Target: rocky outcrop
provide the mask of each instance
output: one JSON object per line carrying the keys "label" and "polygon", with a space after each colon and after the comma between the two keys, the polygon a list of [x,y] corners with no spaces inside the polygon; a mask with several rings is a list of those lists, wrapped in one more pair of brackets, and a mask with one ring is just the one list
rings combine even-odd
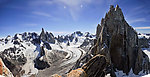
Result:
{"label": "rocky outcrop", "polygon": [[144,37],[143,38],[139,38],[139,44],[141,47],[142,48],[149,48],[150,46],[149,44],[150,40],[150,39],[148,39]]}
{"label": "rocky outcrop", "polygon": [[[97,37],[98,40],[96,45],[97,47],[97,52],[96,50],[95,54],[100,54],[104,51],[101,50],[107,47],[107,49],[105,53],[107,53],[108,54],[103,54],[109,59],[110,57],[110,62],[113,66],[115,68],[119,70],[123,70],[127,75],[131,69],[132,67],[134,74],[138,74],[143,68],[143,59],[144,59],[143,55],[143,51],[142,51],[138,42],[138,39],[137,32],[130,26],[129,25],[124,18],[122,11],[119,7],[118,4],[115,9],[113,6],[110,6],[110,9],[108,13],[106,13],[105,18],[104,17],[101,21],[101,28],[99,28],[99,25],[97,30],[99,30],[96,35],[100,35],[98,36]],[[100,34],[99,32],[100,30]],[[146,61],[148,61],[147,59]],[[111,55],[108,55],[109,54]]]}
{"label": "rocky outcrop", "polygon": [[101,55],[97,55],[95,56],[91,59],[83,66],[82,67],[82,68],[88,76],[86,77],[104,77],[105,76],[105,72],[104,69],[106,68],[107,64],[107,62],[105,56]]}
{"label": "rocky outcrop", "polygon": [[43,46],[41,46],[40,49],[41,49],[39,55],[34,61],[35,65],[34,63],[35,68],[40,69],[38,70],[42,70],[46,68],[49,68],[51,64],[54,64],[52,63],[59,61],[57,60],[61,60],[64,59],[67,54],[68,53],[63,51],[59,51],[55,50],[57,51],[53,50],[49,50]]}
{"label": "rocky outcrop", "polygon": [[35,65],[34,63],[35,68],[39,69],[40,70],[50,67],[50,65],[46,59],[45,55],[47,55],[45,53],[47,52],[44,50],[44,46],[40,47],[41,51],[40,49],[39,57],[37,57],[34,61]]}
{"label": "rocky outcrop", "polygon": [[[90,64],[89,67],[90,69],[85,69],[83,68],[87,75],[94,76],[97,74],[98,73],[91,73],[93,70],[91,71],[89,70],[93,69],[90,67],[94,67],[94,69],[98,68],[97,70],[105,66],[100,66],[90,62],[92,59],[89,57],[95,56],[98,54],[104,55],[106,59],[106,62],[105,60],[101,60],[107,63],[109,63],[102,69],[105,69],[105,75],[109,73],[112,77],[115,76],[114,71],[116,70],[120,70],[127,74],[127,76],[129,72],[132,68],[134,74],[138,75],[137,74],[141,71],[144,70],[144,74],[146,72],[148,73],[150,68],[149,67],[149,59],[147,55],[141,50],[141,46],[139,43],[137,32],[128,24],[124,18],[122,11],[117,4],[116,8],[113,8],[115,7],[111,5],[108,13],[106,13],[105,18],[102,18],[101,23],[102,24],[98,24],[96,34],[96,39],[94,42],[93,48],[92,46],[90,50],[84,57],[83,57],[77,61],[73,69],[76,69],[80,67],[85,67],[85,65]],[[88,61],[88,59],[90,63],[85,64]],[[98,74],[97,77],[102,76]],[[90,74],[87,72],[88,71],[90,71],[90,73]],[[103,71],[99,72],[102,73],[102,72]],[[103,63],[102,61],[101,63]]]}
{"label": "rocky outcrop", "polygon": [[15,77],[13,75],[7,67],[6,67],[1,58],[0,59],[0,74],[1,76],[10,77]]}
{"label": "rocky outcrop", "polygon": [[67,77],[104,77],[106,72],[105,70],[108,64],[106,59],[105,56],[101,55],[97,55],[95,56],[91,59],[84,65],[82,67],[75,70],[73,70],[67,74]]}
{"label": "rocky outcrop", "polygon": [[96,39],[98,39],[100,32],[101,28],[100,24],[97,25],[96,34]]}
{"label": "rocky outcrop", "polygon": [[50,77],[63,77],[59,75],[57,75],[59,74],[55,74]]}
{"label": "rocky outcrop", "polygon": [[55,39],[53,34],[51,33],[46,32],[45,34],[43,27],[42,30],[42,31],[40,35],[40,39],[44,42],[46,42],[46,41],[53,44],[55,43]]}
{"label": "rocky outcrop", "polygon": [[69,74],[68,72],[67,77],[87,77],[87,75],[83,69],[82,68],[78,68],[80,69],[72,70]]}
{"label": "rocky outcrop", "polygon": [[20,74],[22,67],[26,62],[27,60],[23,53],[21,53],[15,54],[17,50],[19,53],[20,49],[18,48],[17,48],[14,46],[15,47],[6,49],[0,53],[0,56],[2,59],[7,68],[11,71],[14,76],[18,76],[22,75]]}

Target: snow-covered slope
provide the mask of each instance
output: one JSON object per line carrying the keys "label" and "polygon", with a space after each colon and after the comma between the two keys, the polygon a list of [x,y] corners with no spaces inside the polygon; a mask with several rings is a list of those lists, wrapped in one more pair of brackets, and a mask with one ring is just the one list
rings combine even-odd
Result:
{"label": "snow-covered slope", "polygon": [[[0,39],[0,53],[1,53],[0,57],[2,57],[3,61],[5,61],[7,67],[11,70],[15,77],[16,76],[26,76],[35,75],[37,74],[39,69],[37,68],[35,68],[35,64],[37,61],[35,62],[37,59],[48,62],[48,65],[56,61],[54,60],[60,60],[60,59],[64,60],[64,61],[61,65],[61,66],[65,65],[69,63],[73,63],[77,61],[80,57],[81,55],[85,53],[86,52],[80,51],[81,49],[79,48],[83,43],[89,41],[89,39],[91,43],[86,44],[83,46],[87,46],[87,44],[89,48],[93,41],[90,40],[92,40],[96,37],[95,36],[87,32],[84,34],[79,31],[64,36],[64,35],[56,37],[53,36],[52,33],[46,32],[45,33],[43,28],[42,31],[40,35],[34,32],[33,33],[27,32],[20,34],[15,34],[15,36],[8,36],[5,38]],[[8,63],[9,61],[10,62],[12,66],[6,63]],[[62,53],[62,51],[65,52],[67,52],[66,53]],[[17,70],[18,71],[13,71],[13,70]],[[65,56],[64,59],[63,58],[63,56]],[[44,50],[41,49],[44,48]],[[23,70],[18,70],[21,69]],[[67,55],[65,54],[67,53]],[[7,61],[8,59],[8,62]],[[15,68],[12,68],[13,67]]]}
{"label": "snow-covered slope", "polygon": [[149,39],[150,37],[150,35],[148,34],[141,34],[143,33],[137,35],[139,36],[137,37],[141,38],[145,38]]}

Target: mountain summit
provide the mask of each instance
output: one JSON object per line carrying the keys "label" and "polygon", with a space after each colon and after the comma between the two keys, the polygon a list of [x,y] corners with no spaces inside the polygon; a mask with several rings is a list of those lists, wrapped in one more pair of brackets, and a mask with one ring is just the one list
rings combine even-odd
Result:
{"label": "mountain summit", "polygon": [[[127,75],[129,73],[132,68],[134,74],[138,74],[140,71],[144,70],[149,71],[145,69],[149,68],[144,66],[147,65],[148,67],[149,61],[148,56],[142,51],[139,44],[138,43],[138,36],[136,31],[130,26],[129,25],[124,18],[123,14],[121,10],[117,4],[116,8],[114,8],[111,4],[110,9],[108,13],[107,12],[105,18],[102,18],[101,23],[101,29],[98,29],[97,27],[97,31],[101,30],[99,31],[101,32],[96,34],[98,39],[97,40],[97,45],[96,43],[97,49],[97,51],[93,54],[95,55],[99,53],[99,54],[106,53],[106,50],[105,52],[101,51],[106,48],[108,48],[107,49],[109,53],[107,53],[109,57],[107,57],[110,61],[111,65],[113,65],[113,67],[119,70],[123,70]],[[107,56],[106,54],[105,56]]]}
{"label": "mountain summit", "polygon": [[[80,67],[85,71],[88,76],[86,77],[91,77],[89,76],[96,77],[102,77],[110,73],[111,76],[118,76],[119,71],[121,71],[127,75],[128,75],[133,72],[134,75],[139,75],[143,70],[143,73],[148,73],[150,69],[150,64],[148,56],[142,51],[140,46],[138,42],[139,41],[138,38],[137,32],[128,24],[124,18],[123,12],[122,12],[121,8],[117,5],[115,9],[113,5],[111,5],[109,10],[107,14],[106,12],[105,18],[102,18],[101,23],[102,24],[98,24],[96,33],[96,37],[94,45],[88,53],[81,59],[76,64],[73,69]],[[99,63],[99,60],[103,60],[99,57],[105,57],[103,58],[104,62],[106,63]],[[98,66],[95,68],[96,66],[95,65],[105,65],[107,66],[102,66],[101,68]],[[101,56],[102,55],[104,56]],[[94,56],[96,57],[93,57]],[[94,58],[91,58],[92,57]],[[85,66],[82,66],[83,65]],[[97,71],[94,71],[95,70]]]}

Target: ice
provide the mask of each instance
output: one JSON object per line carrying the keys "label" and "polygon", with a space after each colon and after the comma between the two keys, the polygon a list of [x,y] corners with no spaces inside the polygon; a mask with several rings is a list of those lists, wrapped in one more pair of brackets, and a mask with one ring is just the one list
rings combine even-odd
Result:
{"label": "ice", "polygon": [[150,36],[149,36],[142,34],[137,36],[140,38],[144,38],[144,37],[148,39],[150,38]]}
{"label": "ice", "polygon": [[150,77],[150,74],[146,75],[141,77]]}
{"label": "ice", "polygon": [[148,55],[149,59],[150,62],[150,48],[142,48],[143,52]]}

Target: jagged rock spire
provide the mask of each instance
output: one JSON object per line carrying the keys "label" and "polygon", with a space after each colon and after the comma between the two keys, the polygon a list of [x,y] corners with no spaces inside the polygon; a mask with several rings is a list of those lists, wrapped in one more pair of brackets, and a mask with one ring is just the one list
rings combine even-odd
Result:
{"label": "jagged rock spire", "polygon": [[46,35],[43,28],[42,27],[42,31],[40,35],[40,39],[43,41],[47,40],[46,39]]}
{"label": "jagged rock spire", "polygon": [[[97,37],[97,41],[98,39],[96,47],[97,49],[96,53],[102,53],[102,49],[106,48],[105,46],[109,47],[108,48],[107,50],[109,51],[111,59],[111,62],[114,66],[116,68],[119,70],[124,70],[122,71],[128,74],[132,67],[134,75],[135,74],[137,74],[142,70],[143,64],[143,59],[145,59],[148,63],[148,59],[144,58],[143,55],[144,55],[142,50],[140,48],[138,44],[138,39],[137,32],[130,26],[129,25],[124,18],[124,17],[123,13],[121,9],[118,5],[114,8],[114,7],[115,6],[111,5],[109,10],[107,14],[106,12],[105,18],[101,20],[101,24],[97,26],[97,34],[96,34],[98,38]],[[107,52],[104,53],[108,54]],[[144,64],[147,65],[149,64]],[[95,52],[94,50],[93,52]],[[106,54],[105,56],[107,56]]]}

